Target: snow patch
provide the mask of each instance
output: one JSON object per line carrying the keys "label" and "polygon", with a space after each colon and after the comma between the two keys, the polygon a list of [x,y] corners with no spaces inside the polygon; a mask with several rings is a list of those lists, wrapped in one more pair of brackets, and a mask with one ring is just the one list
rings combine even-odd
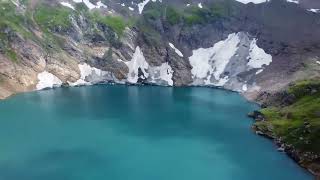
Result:
{"label": "snow patch", "polygon": [[[192,67],[191,74],[192,72],[193,79],[204,79],[206,85],[212,85],[223,86],[228,80],[227,76],[221,78],[221,76],[224,71],[226,66],[230,60],[235,54],[238,48],[238,45],[240,41],[238,34],[234,33],[229,35],[227,39],[221,41],[216,43],[213,47],[204,49],[205,48],[200,48],[196,50],[193,50],[193,56],[189,57],[189,61]],[[212,75],[217,82],[211,83]]]}
{"label": "snow patch", "polygon": [[150,78],[151,83],[158,84],[164,84],[160,81],[163,81],[167,83],[163,85],[166,85],[173,86],[173,79],[172,81],[173,72],[174,72],[168,62],[164,63],[160,66],[154,67],[150,67],[149,74],[150,72]]}
{"label": "snow patch", "polygon": [[[151,1],[149,0],[145,0],[140,3],[138,5],[139,14],[141,14],[145,6]],[[153,1],[151,2],[155,2],[158,0],[150,0]],[[159,2],[162,2],[162,0],[159,0]]]}
{"label": "snow patch", "polygon": [[211,76],[209,76],[205,82],[205,85],[210,85],[219,86],[217,87],[223,86],[229,81],[229,77],[227,76],[224,77],[219,79],[217,82],[213,83],[211,81]]}
{"label": "snow patch", "polygon": [[183,57],[183,55],[180,50],[175,47],[172,43],[169,43],[169,45],[174,51],[175,49],[176,54],[177,54],[181,57]]}
{"label": "snow patch", "polygon": [[61,5],[72,9],[72,10],[76,10],[75,9],[70,3],[66,2],[60,2]]}
{"label": "snow patch", "polygon": [[147,5],[148,4],[150,0],[144,0],[144,1],[138,4],[139,15],[140,14],[141,14],[146,4]]}
{"label": "snow patch", "polygon": [[249,55],[247,58],[249,60],[248,65],[249,66],[253,68],[262,68],[263,65],[269,65],[272,61],[272,57],[271,55],[266,53],[263,49],[259,48],[256,43],[257,43],[257,39],[253,39],[250,44]]}
{"label": "snow patch", "polygon": [[320,13],[320,9],[308,9],[306,10],[312,12],[316,13]]}
{"label": "snow patch", "polygon": [[[106,75],[108,75],[108,72],[92,67],[89,65],[85,63],[83,64],[79,64],[78,66],[80,70],[80,79],[73,83],[69,82],[68,82],[70,86],[76,86],[87,85],[91,85],[91,84],[99,82],[104,80]],[[90,76],[92,76],[92,78],[91,80],[87,80],[87,78]]]}
{"label": "snow patch", "polygon": [[129,10],[134,11],[134,8],[130,7],[128,7]]}
{"label": "snow patch", "polygon": [[143,54],[139,46],[137,46],[134,54],[131,61],[124,63],[128,66],[129,70],[128,77],[127,79],[129,83],[137,83],[139,78],[138,76],[139,70],[140,69],[143,73],[144,77],[139,77],[143,79],[146,78],[148,78],[149,74],[148,75],[147,70],[149,67],[148,63],[147,63]]}
{"label": "snow patch", "polygon": [[320,61],[316,61],[316,63],[320,65]]}
{"label": "snow patch", "polygon": [[98,1],[97,4],[96,8],[107,8],[107,6],[100,1]]}
{"label": "snow patch", "polygon": [[73,2],[77,3],[81,3],[83,2],[89,9],[102,8],[107,8],[107,6],[100,1],[97,2],[96,5],[92,4],[89,0],[73,0]]}
{"label": "snow patch", "polygon": [[235,0],[244,4],[252,3],[257,4],[268,2],[270,0]]}
{"label": "snow patch", "polygon": [[261,73],[262,71],[263,73],[263,69],[259,69],[255,74],[257,75]]}
{"label": "snow patch", "polygon": [[287,0],[287,2],[289,2],[299,4],[299,0]]}
{"label": "snow patch", "polygon": [[[137,46],[134,54],[131,61],[128,62],[124,62],[127,66],[129,70],[128,76],[127,78],[127,82],[132,83],[137,83],[139,79],[145,79],[147,83],[148,82],[152,83],[153,84],[164,85],[173,86],[173,81],[172,79],[173,75],[173,71],[169,63],[164,63],[160,66],[151,67],[146,61],[142,51],[141,50],[139,46]],[[139,68],[142,73],[139,77]]]}
{"label": "snow patch", "polygon": [[19,1],[15,0],[11,0],[11,1],[15,6],[19,7],[20,5],[19,6]]}
{"label": "snow patch", "polygon": [[247,84],[243,84],[242,89],[243,91],[247,91],[248,89]]}
{"label": "snow patch", "polygon": [[62,85],[62,81],[59,78],[52,74],[46,71],[43,72],[38,74],[38,79],[39,81],[37,85],[36,84],[36,89],[39,90],[45,89],[47,88],[60,87]]}
{"label": "snow patch", "polygon": [[[193,81],[193,85],[222,86],[232,87],[234,89],[239,89],[245,92],[248,88],[246,84],[246,86],[241,86],[247,83],[244,81],[250,79],[250,76],[243,77],[243,82],[238,82],[238,75],[244,72],[251,73],[259,74],[264,70],[264,66],[269,65],[272,61],[272,56],[268,54],[262,49],[257,46],[257,39],[251,39],[243,32],[229,34],[227,39],[220,41],[214,44],[213,47],[205,48],[201,48],[192,51],[193,54],[189,58],[190,65],[192,66],[191,72]],[[254,72],[250,72],[253,68]]]}
{"label": "snow patch", "polygon": [[199,3],[198,6],[199,8],[203,8],[202,3]]}

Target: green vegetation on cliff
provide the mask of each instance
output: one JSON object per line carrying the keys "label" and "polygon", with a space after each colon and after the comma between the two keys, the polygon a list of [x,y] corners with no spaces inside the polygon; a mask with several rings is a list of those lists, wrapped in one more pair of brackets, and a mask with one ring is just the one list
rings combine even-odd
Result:
{"label": "green vegetation on cliff", "polygon": [[9,58],[14,62],[17,62],[18,60],[17,53],[12,49],[8,49],[7,51],[6,49],[5,55]]}
{"label": "green vegetation on cliff", "polygon": [[230,7],[228,1],[216,3],[218,2],[209,4],[203,8],[199,8],[198,5],[194,5],[186,6],[180,8],[170,5],[162,3],[157,2],[149,3],[147,7],[144,10],[141,18],[136,23],[137,28],[141,33],[146,42],[156,46],[161,45],[162,41],[161,36],[162,38],[163,28],[170,28],[174,27],[187,28],[194,25],[209,23],[215,23],[220,19],[228,16]]}
{"label": "green vegetation on cliff", "polygon": [[173,25],[178,23],[182,20],[181,19],[183,16],[181,12],[177,11],[178,10],[172,7],[167,7],[166,10],[166,19],[169,23]]}
{"label": "green vegetation on cliff", "polygon": [[294,97],[293,103],[287,106],[281,107],[270,107],[260,110],[266,119],[266,121],[260,121],[255,124],[260,130],[272,132],[275,137],[279,138],[281,137],[282,141],[286,143],[291,145],[297,149],[304,152],[312,152],[320,155],[320,80],[310,80],[299,82],[291,86],[288,90],[288,95]]}
{"label": "green vegetation on cliff", "polygon": [[107,16],[103,15],[100,13],[96,11],[94,12],[89,14],[89,16],[93,23],[94,22],[99,23],[106,26],[110,27],[113,31],[117,33],[118,36],[121,36],[127,25],[127,23],[122,17],[118,16]]}
{"label": "green vegetation on cliff", "polygon": [[92,24],[97,23],[110,27],[118,36],[121,36],[125,28],[129,24],[120,16],[116,16],[104,15],[98,11],[89,11],[85,4],[81,3],[77,3],[75,6],[76,11],[74,11],[69,8],[62,6],[51,6],[44,4],[39,5],[36,9],[34,14],[34,18],[37,23],[44,31],[59,32],[66,32],[72,28],[72,19],[75,21],[81,16],[88,18],[87,20]]}
{"label": "green vegetation on cliff", "polygon": [[200,8],[196,5],[186,6],[188,7],[183,7],[179,9],[175,7],[161,4],[162,3],[153,3],[148,5],[148,8],[144,9],[143,15],[145,19],[157,20],[162,19],[167,21],[171,25],[175,25],[180,23],[190,25],[205,23],[215,21],[221,18],[229,16],[230,6],[227,0],[226,2],[214,3],[210,4],[206,7]]}
{"label": "green vegetation on cliff", "polygon": [[41,5],[36,8],[34,15],[34,18],[37,23],[43,30],[47,30],[55,32],[58,31],[65,31],[69,29],[71,25],[71,18],[72,10],[69,9],[71,8],[56,6],[58,7],[50,7],[46,5]]}
{"label": "green vegetation on cliff", "polygon": [[215,21],[219,19],[219,18],[226,17],[228,14],[227,8],[226,4],[225,4],[215,3],[217,4],[213,4],[208,7],[201,8],[201,9],[196,6],[191,6],[185,10],[184,15],[183,17],[186,24],[190,25],[194,24],[198,24]]}
{"label": "green vegetation on cliff", "polygon": [[8,28],[13,31],[20,33],[20,35],[27,37],[30,36],[30,32],[25,28],[26,21],[27,21],[23,14],[19,12],[18,13],[15,6],[13,3],[5,1],[0,2],[0,30],[2,30],[6,28]]}
{"label": "green vegetation on cliff", "polygon": [[84,3],[75,3],[75,10],[59,5],[55,6],[47,2],[43,2],[37,5],[33,13],[33,18],[38,26],[39,26],[43,33],[41,43],[47,52],[59,51],[63,48],[65,39],[60,35],[66,35],[70,36],[74,35],[79,34],[77,25],[83,27],[82,30],[85,37],[96,37],[100,36],[104,38],[105,41],[111,44],[117,44],[117,37],[120,37],[128,24],[123,18],[119,16],[115,16],[105,15],[100,12],[94,10],[90,11]]}
{"label": "green vegetation on cliff", "polygon": [[27,20],[22,13],[16,11],[15,5],[12,2],[8,1],[0,1],[0,52],[1,52],[11,60],[14,62],[18,62],[18,58],[16,53],[11,46],[11,43],[14,37],[18,35],[22,36],[23,38],[27,38],[31,37],[31,33],[28,30],[25,25],[27,24]]}

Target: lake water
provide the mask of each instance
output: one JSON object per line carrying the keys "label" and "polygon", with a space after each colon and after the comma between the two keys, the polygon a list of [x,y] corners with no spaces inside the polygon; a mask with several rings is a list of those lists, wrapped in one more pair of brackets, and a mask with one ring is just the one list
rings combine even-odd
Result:
{"label": "lake water", "polygon": [[251,120],[246,117],[247,113],[257,108],[255,104],[250,103],[238,94],[222,90],[206,88],[171,88],[148,86],[139,87],[135,86],[122,86],[101,85],[89,87],[66,88],[21,94],[0,102],[0,180],[151,180],[264,180],[301,180],[314,178],[307,172],[298,166],[283,153],[279,153],[272,142],[256,135],[250,130]]}

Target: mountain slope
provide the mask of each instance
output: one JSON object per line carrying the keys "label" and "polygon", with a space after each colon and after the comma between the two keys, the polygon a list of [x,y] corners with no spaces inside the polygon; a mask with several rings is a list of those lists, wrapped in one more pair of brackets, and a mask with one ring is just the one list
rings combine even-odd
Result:
{"label": "mountain slope", "polygon": [[1,96],[5,97],[13,93],[35,89],[42,75],[50,73],[61,81],[46,86],[51,86],[86,84],[108,81],[123,83],[147,83],[163,85],[192,85],[221,86],[225,88],[245,93],[249,98],[253,98],[262,91],[273,91],[286,86],[291,81],[319,75],[318,59],[320,36],[319,14],[308,11],[298,4],[278,0],[257,4],[250,3],[246,4],[232,0],[192,1],[125,1],[121,2],[105,1],[24,1],[1,1],[1,12],[2,16],[1,37]]}

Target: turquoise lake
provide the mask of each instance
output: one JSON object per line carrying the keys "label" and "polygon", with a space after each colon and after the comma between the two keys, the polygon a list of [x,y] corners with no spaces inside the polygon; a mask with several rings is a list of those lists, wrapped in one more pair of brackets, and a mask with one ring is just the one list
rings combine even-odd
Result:
{"label": "turquoise lake", "polygon": [[252,120],[246,117],[247,113],[258,108],[255,104],[247,102],[240,94],[217,89],[203,88],[172,88],[149,86],[123,86],[99,85],[87,87],[64,88],[21,94],[0,102],[0,180],[151,180],[235,180],[306,180],[314,178],[307,171],[301,168],[283,153],[277,152],[276,147],[271,141],[256,135],[251,130]]}

